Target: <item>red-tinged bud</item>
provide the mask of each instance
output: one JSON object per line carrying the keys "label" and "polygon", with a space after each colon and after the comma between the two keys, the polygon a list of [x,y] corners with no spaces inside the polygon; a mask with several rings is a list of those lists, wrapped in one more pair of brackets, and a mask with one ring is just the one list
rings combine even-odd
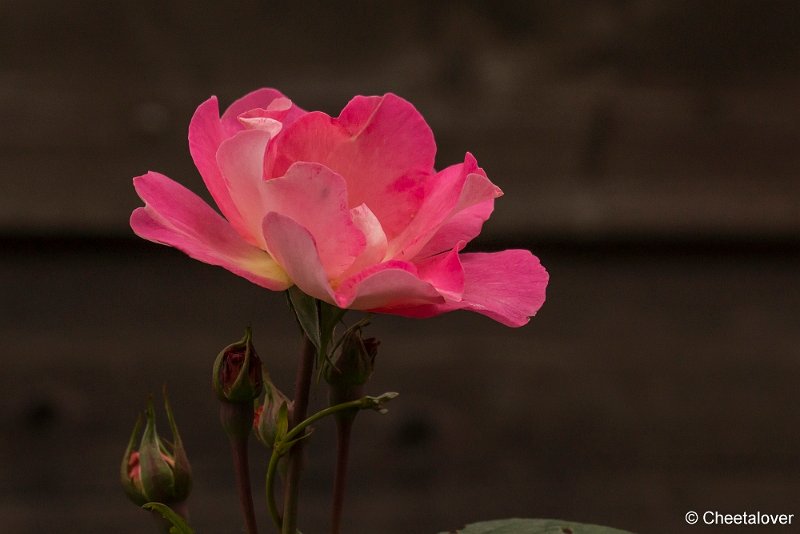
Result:
{"label": "red-tinged bud", "polygon": [[282,431],[285,433],[288,426],[288,421],[291,417],[293,403],[265,376],[264,387],[265,385],[265,396],[262,404],[256,408],[254,420],[254,429],[257,439],[267,447],[272,448]]}
{"label": "red-tinged bud", "polygon": [[220,400],[235,403],[252,403],[262,392],[262,382],[261,361],[253,347],[251,329],[247,328],[243,339],[224,348],[216,358],[213,369],[212,384],[215,392]]}
{"label": "red-tinged bud", "polygon": [[121,479],[124,490],[130,499],[139,506],[149,502],[160,502],[170,506],[182,504],[189,496],[191,489],[191,469],[165,392],[165,408],[172,434],[172,443],[160,438],[156,430],[155,413],[151,399],[145,412],[145,426],[137,449],[136,441],[142,426],[142,416],[138,418],[121,463]]}

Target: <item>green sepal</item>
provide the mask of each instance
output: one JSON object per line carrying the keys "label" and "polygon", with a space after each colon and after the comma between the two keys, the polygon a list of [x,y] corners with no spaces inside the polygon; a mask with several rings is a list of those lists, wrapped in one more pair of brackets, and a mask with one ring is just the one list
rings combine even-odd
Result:
{"label": "green sepal", "polygon": [[335,327],[341,320],[347,310],[334,306],[303,293],[297,286],[293,286],[287,290],[288,302],[305,334],[317,350],[317,365],[321,365],[321,360],[328,358],[328,351]]}
{"label": "green sepal", "polygon": [[475,523],[467,526],[462,529],[443,532],[439,534],[633,534],[629,532],[602,526],[576,523],[566,521],[547,519],[523,519],[516,518]]}
{"label": "green sepal", "polygon": [[[263,372],[263,378],[265,394],[263,402],[260,407],[260,412],[255,422],[255,434],[258,440],[269,448],[273,447],[278,438],[277,420],[281,407],[284,406],[287,421],[286,425],[288,429],[288,417],[291,412],[292,403],[271,381],[265,369]],[[258,403],[256,400],[256,408],[258,408]]]}
{"label": "green sepal", "polygon": [[166,383],[163,390],[164,405],[168,420],[172,437],[172,445],[171,456],[174,461],[173,476],[175,495],[187,497],[191,493],[192,480],[192,475],[191,468],[174,416],[168,397]]}
{"label": "green sepal", "polygon": [[299,324],[307,337],[318,350],[321,342],[320,315],[317,300],[301,291],[297,286],[293,286],[287,290],[288,300],[291,308],[294,312]]}
{"label": "green sepal", "polygon": [[151,501],[170,501],[174,494],[174,483],[173,470],[162,454],[165,448],[157,434],[155,416],[152,397],[148,401],[145,416],[145,427],[139,449],[143,494]]}
{"label": "green sepal", "polygon": [[136,443],[142,424],[142,415],[140,413],[137,419],[121,463],[120,475],[123,488],[127,496],[136,504],[140,506],[144,504],[148,499],[144,495],[141,487],[137,486],[131,478],[129,472],[130,460],[131,456],[135,451]]}
{"label": "green sepal", "polygon": [[193,530],[182,517],[165,504],[158,502],[149,502],[141,506],[146,510],[154,512],[159,514],[172,525],[169,531],[170,534],[194,534]]}
{"label": "green sepal", "polygon": [[282,442],[288,433],[289,423],[288,406],[286,402],[283,402],[279,408],[275,424],[276,429],[275,432],[275,444]]}
{"label": "green sepal", "polygon": [[330,343],[333,338],[333,334],[337,324],[341,321],[347,310],[319,301],[320,317],[321,343],[319,349],[322,357],[326,358],[328,355],[328,350]]}

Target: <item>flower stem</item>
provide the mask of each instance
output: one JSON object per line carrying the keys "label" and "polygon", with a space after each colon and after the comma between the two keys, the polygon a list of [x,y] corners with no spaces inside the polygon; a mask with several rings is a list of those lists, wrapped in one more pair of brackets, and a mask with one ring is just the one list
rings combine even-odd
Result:
{"label": "flower stem", "polygon": [[[313,414],[295,426],[278,442],[274,444],[266,476],[266,495],[268,507],[272,518],[279,530],[283,531],[283,522],[274,496],[274,479],[279,460],[288,450],[293,450],[303,439],[302,433],[312,424],[319,420],[331,415],[340,415],[350,411],[365,409],[372,409],[382,413],[387,412],[383,404],[397,397],[398,393],[388,392],[376,397],[368,396],[331,406]],[[343,455],[347,456],[346,450]]]}
{"label": "flower stem", "polygon": [[281,455],[277,453],[277,447],[273,447],[273,452],[271,456],[266,475],[266,495],[267,503],[270,515],[278,530],[278,531],[282,531],[282,519],[275,499],[274,488],[274,479],[279,459],[280,459]]}
{"label": "flower stem", "polygon": [[240,504],[245,521],[246,531],[249,534],[258,534],[255,517],[249,473],[247,442],[234,443],[232,438],[231,443],[233,453],[237,484],[239,491]]}
{"label": "flower stem", "polygon": [[[162,515],[159,511],[151,510],[151,513],[157,525],[159,532],[163,534],[170,534],[171,530],[173,526],[171,522]],[[187,501],[181,501],[183,502],[169,504],[169,508],[185,521],[188,522],[189,518],[189,510]]]}
{"label": "flower stem", "polygon": [[345,490],[351,436],[354,417],[349,417],[345,416],[336,418],[337,444],[337,455],[333,491],[331,523],[331,534],[340,534],[341,530],[341,523]]}
{"label": "flower stem", "polygon": [[[299,483],[302,466],[304,444],[302,440],[293,446],[288,454],[288,465],[284,495],[284,512],[282,528],[282,534],[297,534],[297,517],[299,493]],[[316,348],[308,337],[304,334],[302,352],[296,376],[295,394],[290,424],[292,430],[305,419],[308,407],[309,392],[316,353]]]}
{"label": "flower stem", "polygon": [[[255,517],[250,480],[247,441],[248,432],[228,432],[232,455],[241,510],[244,518],[247,534],[258,534]],[[247,426],[248,431],[253,419],[253,410],[252,403],[244,403],[238,404],[226,402],[222,402],[220,407],[221,419],[229,424],[226,428]]]}

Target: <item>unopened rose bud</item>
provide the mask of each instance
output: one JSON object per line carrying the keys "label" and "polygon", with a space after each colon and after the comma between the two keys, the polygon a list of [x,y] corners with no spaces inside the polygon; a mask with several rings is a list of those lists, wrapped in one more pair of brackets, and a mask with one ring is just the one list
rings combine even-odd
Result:
{"label": "unopened rose bud", "polygon": [[254,428],[257,439],[267,447],[272,448],[275,443],[281,428],[288,427],[288,420],[291,416],[293,404],[286,396],[265,377],[264,387],[265,391],[265,397],[262,405],[256,408],[254,419]]}
{"label": "unopened rose bud", "polygon": [[136,441],[142,426],[142,417],[138,418],[121,463],[121,479],[124,490],[130,499],[139,506],[149,502],[160,502],[170,506],[182,504],[188,497],[191,490],[191,469],[173,415],[171,408],[165,393],[165,407],[172,434],[172,443],[161,439],[157,433],[154,408],[151,399],[145,412],[145,426],[137,449]]}
{"label": "unopened rose bud", "polygon": [[345,333],[338,349],[331,362],[326,365],[324,372],[325,379],[331,387],[331,405],[360,398],[363,394],[363,387],[369,379],[373,372],[375,359],[380,342],[375,338],[363,338],[360,325],[352,328]]}
{"label": "unopened rose bud", "polygon": [[253,346],[251,330],[247,328],[243,339],[224,348],[216,358],[213,368],[212,384],[215,392],[220,400],[235,403],[252,403],[262,392],[262,379],[261,362]]}

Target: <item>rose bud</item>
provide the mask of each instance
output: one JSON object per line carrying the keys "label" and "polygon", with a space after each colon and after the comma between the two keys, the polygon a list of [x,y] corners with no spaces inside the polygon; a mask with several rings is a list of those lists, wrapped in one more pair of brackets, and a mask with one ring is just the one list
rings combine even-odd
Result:
{"label": "rose bud", "polygon": [[331,404],[336,404],[360,398],[363,394],[363,387],[369,379],[373,371],[375,359],[380,342],[375,338],[362,338],[361,325],[357,325],[345,332],[340,342],[339,348],[331,361],[326,364],[324,371],[324,376],[331,388],[330,393]]}
{"label": "rose bud", "polygon": [[261,394],[263,384],[261,371],[262,365],[253,345],[251,329],[248,327],[242,340],[225,347],[216,358],[213,368],[212,384],[215,392],[220,400],[235,403],[250,403]]}
{"label": "rose bud", "polygon": [[261,443],[270,448],[274,446],[279,430],[279,418],[284,417],[290,419],[293,403],[265,376],[264,386],[265,392],[264,400],[262,405],[256,408],[253,424],[256,437]]}
{"label": "rose bud", "polygon": [[263,389],[262,364],[253,345],[251,328],[247,327],[243,339],[224,348],[217,357],[213,365],[212,386],[220,402],[220,419],[226,433],[234,442],[239,443],[247,439],[253,424],[254,402],[260,395]]}
{"label": "rose bud", "polygon": [[140,506],[148,502],[160,502],[181,510],[191,490],[191,468],[180,437],[168,399],[164,393],[165,407],[173,439],[172,443],[160,438],[156,429],[155,415],[152,400],[149,401],[145,414],[145,427],[137,450],[135,443],[142,425],[141,414],[137,421],[121,463],[121,481],[126,494],[136,504]]}

